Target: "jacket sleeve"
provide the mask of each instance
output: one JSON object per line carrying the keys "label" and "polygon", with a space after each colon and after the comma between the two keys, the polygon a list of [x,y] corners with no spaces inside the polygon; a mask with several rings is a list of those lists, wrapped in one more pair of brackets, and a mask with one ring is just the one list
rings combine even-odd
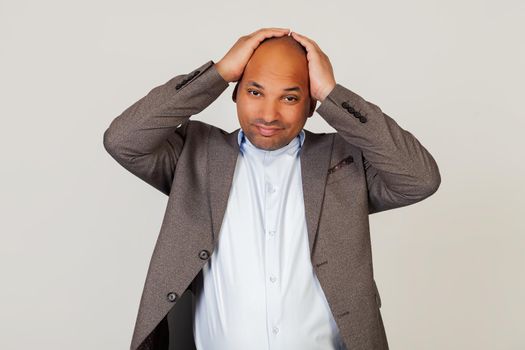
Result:
{"label": "jacket sleeve", "polygon": [[203,110],[215,100],[229,85],[217,71],[214,62],[210,60],[190,73],[175,76],[165,83],[150,90],[148,94],[143,97],[126,109],[112,121],[103,136],[103,144],[106,150],[119,164],[132,173],[165,194],[169,195],[177,161],[184,145],[185,130],[190,116],[197,114]]}
{"label": "jacket sleeve", "polygon": [[381,111],[381,109],[340,84],[336,84],[334,88],[316,110],[347,142],[359,148],[362,152],[368,192],[368,210],[370,214],[405,206],[421,201],[436,192],[441,183],[441,176],[436,162],[432,156],[411,133],[403,129],[389,116]]}

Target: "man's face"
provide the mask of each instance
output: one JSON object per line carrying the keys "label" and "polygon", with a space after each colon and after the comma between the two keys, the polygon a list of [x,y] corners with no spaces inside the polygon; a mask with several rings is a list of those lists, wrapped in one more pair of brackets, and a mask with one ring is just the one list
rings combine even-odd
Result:
{"label": "man's face", "polygon": [[311,116],[315,107],[315,101],[310,98],[309,87],[308,64],[305,54],[292,37],[287,36],[270,40],[263,43],[256,49],[245,68],[242,78],[239,82],[236,98],[237,112],[241,127],[249,141],[257,147],[266,150],[276,150],[286,145],[297,136],[306,122],[307,118]]}

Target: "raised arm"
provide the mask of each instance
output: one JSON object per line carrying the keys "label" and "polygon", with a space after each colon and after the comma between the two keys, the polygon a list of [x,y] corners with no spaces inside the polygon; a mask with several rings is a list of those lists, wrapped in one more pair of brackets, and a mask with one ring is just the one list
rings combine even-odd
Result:
{"label": "raised arm", "polygon": [[247,63],[254,51],[265,38],[286,35],[290,29],[278,28],[263,28],[248,35],[242,36],[217,64],[210,60],[190,73],[176,76],[165,83],[152,89],[149,93],[129,107],[113,120],[104,134],[103,141],[104,147],[111,156],[126,169],[165,194],[169,195],[177,161],[183,148],[187,123],[183,123],[192,116],[199,113],[216,100],[228,86],[230,82],[239,80]]}
{"label": "raised arm", "polygon": [[436,192],[442,180],[437,164],[432,156],[411,133],[402,128],[376,105],[367,101],[355,93],[341,85],[336,83],[331,64],[328,57],[313,40],[293,32],[292,36],[308,50],[309,71],[312,97],[322,102],[316,111],[349,143],[361,149],[366,176],[369,202],[369,214],[413,204],[426,198]]}
{"label": "raised arm", "polygon": [[169,195],[177,161],[183,147],[185,134],[185,125],[180,126],[192,116],[199,113],[214,101],[229,85],[217,71],[214,62],[210,60],[190,73],[176,76],[162,85],[155,87],[146,95],[125,110],[111,122],[103,137],[103,144],[108,153],[120,164],[129,171],[165,194]]}
{"label": "raised arm", "polygon": [[432,156],[411,133],[403,129],[390,117],[381,111],[379,107],[368,101],[338,83],[321,104],[316,111],[348,142],[360,148],[362,152],[367,181],[370,214],[386,210],[413,204],[426,198],[438,190],[441,180],[437,164]]}

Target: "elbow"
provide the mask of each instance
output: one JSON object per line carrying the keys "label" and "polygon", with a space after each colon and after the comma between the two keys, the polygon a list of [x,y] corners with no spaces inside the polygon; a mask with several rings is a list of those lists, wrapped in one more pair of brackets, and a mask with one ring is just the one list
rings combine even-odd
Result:
{"label": "elbow", "polygon": [[422,190],[424,197],[425,198],[430,196],[436,192],[440,186],[441,182],[441,177],[440,172],[437,166],[435,166],[434,170],[429,174],[425,177],[424,185],[422,186]]}
{"label": "elbow", "polygon": [[110,128],[109,128],[104,132],[103,137],[103,145],[105,149],[109,154],[113,154],[115,149],[113,137],[112,137]]}
{"label": "elbow", "polygon": [[122,151],[121,142],[119,142],[118,138],[111,127],[110,127],[104,132],[103,137],[103,145],[105,149],[113,158],[118,159],[122,158]]}

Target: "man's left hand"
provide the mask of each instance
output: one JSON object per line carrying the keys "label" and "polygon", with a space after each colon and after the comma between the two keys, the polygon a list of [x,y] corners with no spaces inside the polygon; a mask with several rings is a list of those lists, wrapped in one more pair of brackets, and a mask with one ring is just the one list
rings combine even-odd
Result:
{"label": "man's left hand", "polygon": [[319,47],[316,42],[302,35],[292,31],[291,33],[292,37],[300,43],[306,50],[309,70],[310,88],[310,93],[313,98],[321,102],[323,102],[326,97],[332,90],[336,84],[332,66],[328,57]]}

